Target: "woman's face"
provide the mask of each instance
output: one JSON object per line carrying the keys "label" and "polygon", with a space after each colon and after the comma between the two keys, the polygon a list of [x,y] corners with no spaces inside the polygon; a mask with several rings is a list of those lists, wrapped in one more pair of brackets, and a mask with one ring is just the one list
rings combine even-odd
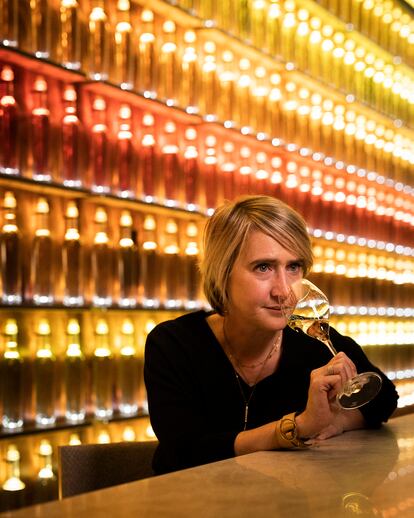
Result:
{"label": "woman's face", "polygon": [[282,329],[286,324],[286,319],[280,308],[280,296],[282,300],[287,297],[290,285],[303,277],[303,266],[301,260],[283,247],[276,241],[267,235],[259,231],[252,231],[248,237],[234,265],[229,278],[228,289],[228,297],[229,301],[227,311],[229,316],[238,320],[245,325],[250,323],[257,328],[268,330],[275,330]]}

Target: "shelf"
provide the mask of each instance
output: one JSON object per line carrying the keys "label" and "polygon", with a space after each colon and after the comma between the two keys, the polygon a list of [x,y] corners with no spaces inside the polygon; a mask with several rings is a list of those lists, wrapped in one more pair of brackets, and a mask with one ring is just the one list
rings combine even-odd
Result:
{"label": "shelf", "polygon": [[86,77],[84,73],[77,71],[70,70],[57,63],[48,60],[42,59],[20,49],[17,49],[0,44],[0,61],[4,61],[16,66],[18,66],[37,74],[49,76],[56,78],[68,83],[79,83],[85,81]]}
{"label": "shelf", "polygon": [[87,416],[83,422],[74,423],[70,423],[63,418],[57,419],[56,424],[51,426],[43,427],[37,426],[33,423],[29,423],[23,426],[22,429],[12,431],[8,431],[0,427],[0,440],[36,434],[42,434],[67,430],[68,431],[79,428],[85,428],[97,425],[104,425],[114,423],[118,423],[127,422],[136,419],[147,418],[149,415],[141,410],[137,414],[126,417],[121,416],[118,412],[114,412],[114,416],[107,420],[99,420],[91,416]]}
{"label": "shelf", "polygon": [[95,306],[91,304],[85,304],[81,306],[70,306],[58,303],[41,305],[28,302],[23,302],[19,304],[8,304],[0,303],[0,310],[11,310],[17,312],[21,311],[25,312],[29,310],[40,311],[45,310],[49,311],[82,312],[119,312],[150,312],[156,310],[158,314],[164,312],[169,313],[174,312],[181,313],[185,311],[192,311],[184,307],[165,307],[163,304],[156,308],[154,307],[145,307],[141,304],[137,304],[135,307],[124,307],[116,305],[108,306]]}
{"label": "shelf", "polygon": [[108,206],[135,209],[141,211],[149,211],[154,214],[167,215],[175,213],[180,217],[187,219],[201,219],[206,217],[205,213],[198,211],[192,211],[179,207],[172,207],[152,202],[146,202],[142,200],[121,197],[111,194],[98,194],[83,188],[69,187],[56,182],[41,182],[21,176],[4,174],[0,173],[0,186],[10,189],[11,183],[15,185],[17,189],[21,189],[38,194],[45,195],[57,195],[65,198],[76,199],[84,199]]}

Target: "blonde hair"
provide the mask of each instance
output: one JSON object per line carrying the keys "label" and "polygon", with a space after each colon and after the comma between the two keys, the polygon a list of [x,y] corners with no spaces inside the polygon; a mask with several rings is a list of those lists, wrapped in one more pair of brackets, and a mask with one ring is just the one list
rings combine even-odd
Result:
{"label": "blonde hair", "polygon": [[203,245],[203,256],[200,264],[204,293],[210,305],[218,314],[223,315],[228,301],[227,288],[229,277],[235,262],[247,238],[252,231],[261,231],[275,240],[284,248],[295,255],[303,262],[304,276],[308,273],[312,266],[313,262],[312,246],[305,222],[297,212],[283,202],[273,197],[258,195],[240,197],[217,208],[212,217],[207,220],[204,230]]}

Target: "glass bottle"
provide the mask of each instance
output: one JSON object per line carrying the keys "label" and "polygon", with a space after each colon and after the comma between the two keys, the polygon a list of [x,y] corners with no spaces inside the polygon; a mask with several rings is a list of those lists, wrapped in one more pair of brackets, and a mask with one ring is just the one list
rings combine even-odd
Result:
{"label": "glass bottle", "polygon": [[189,310],[195,309],[201,307],[200,292],[200,274],[198,266],[199,247],[198,242],[198,228],[196,222],[190,221],[187,225],[185,235],[186,235],[185,256],[184,270],[186,295],[185,300],[185,308]]}
{"label": "glass bottle", "polygon": [[1,97],[0,102],[0,136],[2,144],[0,148],[0,173],[11,175],[16,175],[20,174],[20,164],[19,109],[14,94],[14,73],[11,67],[5,65],[2,69],[0,77],[4,93]]}
{"label": "glass bottle", "polygon": [[124,104],[120,106],[119,114],[119,118],[117,138],[117,169],[119,177],[119,182],[118,187],[120,196],[126,198],[131,198],[135,197],[137,180],[136,175],[137,162],[135,149],[133,141],[133,134],[131,128],[131,109],[128,105]]}
{"label": "glass bottle", "polygon": [[157,96],[164,101],[167,105],[172,106],[176,104],[177,100],[177,95],[176,77],[178,68],[177,58],[176,31],[176,27],[174,22],[170,20],[166,20],[162,26],[163,36],[163,42],[161,45],[159,52],[159,72],[157,90]]}
{"label": "glass bottle", "polygon": [[199,155],[197,147],[197,140],[198,136],[195,128],[189,126],[185,130],[184,139],[185,137],[185,147],[183,157],[184,196],[185,200],[185,208],[190,211],[198,210],[199,206],[199,184],[200,180],[199,161]]}
{"label": "glass bottle", "polygon": [[133,322],[128,318],[123,320],[121,332],[121,346],[118,367],[119,411],[122,416],[127,417],[136,415],[138,411],[138,393],[140,381],[140,373],[138,368],[138,364],[136,356],[136,350],[134,346],[135,339],[134,334],[135,332]]}
{"label": "glass bottle", "polygon": [[0,43],[7,47],[18,47],[18,16],[19,0],[0,0]]}
{"label": "glass bottle", "polygon": [[2,418],[1,420],[3,428],[7,430],[19,430],[23,425],[24,418],[23,407],[23,360],[19,351],[17,338],[18,336],[18,327],[15,319],[7,319],[4,326],[4,350],[2,364],[3,371],[2,382]]}
{"label": "glass bottle", "polygon": [[32,155],[33,162],[32,166],[33,170],[33,178],[38,181],[49,181],[52,179],[50,169],[50,159],[49,155],[51,130],[50,132],[50,112],[48,108],[47,97],[48,88],[46,81],[42,76],[38,76],[34,83],[33,95],[34,97],[34,107],[32,111],[31,121]]}
{"label": "glass bottle", "polygon": [[109,331],[107,322],[103,319],[99,319],[96,326],[95,333],[95,348],[93,358],[93,368],[92,372],[93,388],[94,412],[96,418],[102,420],[106,420],[112,417],[113,413],[113,360],[112,353],[109,346]]}
{"label": "glass bottle", "polygon": [[205,191],[205,199],[207,214],[211,215],[214,211],[217,205],[218,199],[218,185],[217,162],[216,148],[217,140],[214,135],[208,135],[205,139],[205,154],[204,158],[203,171]]}
{"label": "glass bottle", "polygon": [[222,178],[223,190],[223,195],[225,200],[232,200],[235,195],[235,175],[236,165],[234,157],[235,147],[234,143],[231,141],[225,141],[223,145],[222,152],[222,161],[220,165],[221,174]]}
{"label": "glass bottle", "polygon": [[32,49],[36,57],[46,59],[50,58],[51,44],[51,7],[49,4],[48,0],[30,0],[31,18],[31,33]]}
{"label": "glass bottle", "polygon": [[64,377],[66,404],[65,416],[68,421],[72,423],[76,423],[84,421],[86,412],[85,359],[81,349],[80,340],[80,328],[78,320],[72,317],[68,322],[66,331],[67,341],[67,346],[64,364]]}
{"label": "glass bottle", "polygon": [[155,321],[150,317],[145,323],[143,331],[141,337],[140,344],[139,348],[137,352],[139,375],[140,383],[140,406],[142,410],[145,414],[148,414],[148,405],[146,389],[144,382],[144,364],[145,348],[146,340],[148,335],[156,325]]}
{"label": "glass bottle", "polygon": [[122,89],[129,90],[133,89],[135,73],[134,66],[134,58],[133,54],[135,46],[134,35],[130,21],[130,0],[118,0],[117,5],[117,23],[115,29],[115,61],[117,77],[116,81]]}
{"label": "glass bottle", "polygon": [[64,280],[64,296],[63,303],[67,306],[80,306],[84,304],[83,289],[83,251],[79,231],[79,212],[75,201],[69,201],[66,208],[65,219],[66,228],[62,250],[62,264]]}
{"label": "glass bottle", "polygon": [[218,81],[217,74],[217,67],[215,54],[216,52],[216,44],[212,41],[207,41],[204,45],[204,54],[203,61],[201,65],[201,90],[202,94],[200,100],[200,111],[205,120],[209,121],[213,121],[217,120]]}
{"label": "glass bottle", "polygon": [[21,236],[16,221],[16,200],[12,192],[6,191],[4,194],[4,200],[3,207],[5,212],[4,221],[0,235],[0,273],[1,299],[4,304],[20,304],[22,301],[22,249]]}
{"label": "glass bottle", "polygon": [[145,114],[142,119],[143,131],[143,135],[141,140],[140,157],[139,157],[142,199],[146,202],[151,203],[157,201],[157,191],[158,185],[155,163],[156,156],[155,149],[156,142],[154,135],[154,118],[152,114]]}
{"label": "glass bottle", "polygon": [[181,61],[181,69],[180,86],[179,90],[180,94],[180,105],[189,113],[194,114],[199,112],[199,104],[198,100],[200,85],[200,80],[198,62],[198,57],[196,47],[196,35],[195,31],[189,30],[184,33],[184,41],[185,45]]}
{"label": "glass bottle", "polygon": [[100,81],[105,81],[108,79],[109,63],[109,49],[108,40],[109,28],[108,17],[105,11],[104,0],[93,0],[92,7],[89,17],[89,39],[88,43],[89,59],[89,64],[88,71],[89,75],[93,80]]}
{"label": "glass bottle", "polygon": [[180,187],[179,183],[181,176],[181,170],[179,156],[179,148],[177,144],[177,131],[176,124],[172,121],[167,121],[164,126],[163,136],[164,142],[161,151],[162,163],[161,168],[164,182],[164,194],[165,204],[171,207],[179,205],[179,197]]}
{"label": "glass bottle", "polygon": [[111,184],[109,172],[109,150],[108,127],[106,123],[106,100],[102,97],[98,96],[93,99],[93,125],[91,129],[91,136],[90,149],[91,155],[90,160],[92,171],[92,191],[99,193],[109,193]]}
{"label": "glass bottle", "polygon": [[81,41],[79,17],[79,4],[77,0],[60,0],[60,24],[61,28],[60,41],[60,46],[61,54],[60,61],[63,66],[71,70],[80,70],[81,66]]}
{"label": "glass bottle", "polygon": [[251,157],[251,151],[250,147],[246,146],[242,146],[239,153],[240,157],[237,178],[237,193],[243,195],[251,193],[251,178],[252,174]]}
{"label": "glass bottle", "polygon": [[36,354],[34,362],[34,381],[35,403],[35,421],[38,426],[51,426],[55,424],[56,420],[55,410],[56,406],[56,359],[52,351],[50,341],[51,332],[49,322],[46,318],[39,320],[38,326],[36,332]]}
{"label": "glass bottle", "polygon": [[139,48],[138,69],[136,85],[146,98],[155,98],[156,96],[155,88],[156,80],[156,72],[155,65],[156,59],[155,42],[156,40],[154,30],[154,15],[152,11],[148,9],[143,9],[141,16],[141,22],[142,30],[139,35]]}
{"label": "glass bottle", "polygon": [[245,58],[242,58],[239,63],[239,68],[240,72],[237,84],[236,97],[236,109],[235,120],[239,127],[241,127],[243,133],[246,134],[251,133],[252,129],[250,125],[252,106],[251,107],[252,99],[251,91],[252,79],[250,69],[251,65],[249,59]]}
{"label": "glass bottle", "polygon": [[53,470],[52,458],[53,456],[53,449],[51,443],[46,439],[42,439],[38,448],[39,464],[40,466],[34,486],[33,496],[34,502],[39,503],[49,501],[58,497],[57,477]]}
{"label": "glass bottle", "polygon": [[50,235],[49,222],[49,204],[45,198],[40,197],[37,202],[35,215],[36,219],[36,224],[35,235],[32,246],[31,261],[31,277],[32,297],[35,304],[50,304],[54,302],[53,287],[53,277],[52,273],[53,267],[53,243]]}
{"label": "glass bottle", "polygon": [[118,271],[120,290],[119,305],[123,307],[136,307],[138,297],[139,275],[140,267],[138,250],[136,242],[137,239],[136,232],[132,227],[133,223],[131,213],[125,209],[121,214],[120,223],[120,235],[118,253]]}
{"label": "glass bottle", "polygon": [[234,112],[236,104],[236,78],[234,56],[232,52],[227,50],[222,53],[222,69],[219,74],[219,80],[220,92],[218,104],[218,119],[224,123],[225,127],[235,127]]}
{"label": "glass bottle", "polygon": [[24,482],[20,479],[20,452],[14,444],[8,444],[7,450],[5,459],[7,464],[7,470],[6,479],[1,488],[5,491],[21,491],[26,487]]}
{"label": "glass bottle", "polygon": [[77,96],[75,88],[71,85],[67,85],[64,89],[63,95],[64,107],[64,114],[62,122],[62,174],[63,184],[69,187],[81,187],[82,183],[80,165],[80,142],[81,124],[77,114]]}
{"label": "glass bottle", "polygon": [[94,305],[106,307],[112,305],[112,296],[111,292],[112,280],[112,252],[107,231],[107,213],[102,207],[98,207],[95,212],[95,216],[94,220],[96,229],[92,251],[92,269],[93,291],[92,301]]}
{"label": "glass bottle", "polygon": [[264,138],[268,136],[270,132],[267,122],[268,118],[267,113],[267,100],[269,93],[268,82],[266,76],[267,72],[264,66],[260,66],[255,68],[255,83],[252,89],[252,117],[248,125],[253,128],[260,138]]}
{"label": "glass bottle", "polygon": [[160,304],[159,295],[161,275],[160,270],[161,266],[156,235],[157,229],[156,219],[151,215],[147,215],[144,220],[143,227],[143,239],[141,255],[141,279],[143,287],[142,299],[144,307],[149,307],[158,308]]}
{"label": "glass bottle", "polygon": [[166,308],[177,308],[182,306],[182,296],[183,280],[180,274],[182,271],[182,265],[178,240],[178,227],[177,222],[173,219],[168,219],[166,223],[164,238],[163,257],[163,283],[165,292],[164,295],[164,304]]}

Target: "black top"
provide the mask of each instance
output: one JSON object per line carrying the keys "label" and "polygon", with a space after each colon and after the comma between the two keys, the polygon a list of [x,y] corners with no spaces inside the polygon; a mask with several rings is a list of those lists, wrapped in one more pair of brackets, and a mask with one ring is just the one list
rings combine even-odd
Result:
{"label": "black top", "polygon": [[[163,473],[220,460],[234,456],[234,440],[244,425],[244,403],[233,367],[206,321],[207,312],[197,311],[160,324],[154,328],[147,338],[144,369],[151,423],[160,444],[154,458],[153,466],[156,473]],[[326,364],[332,357],[327,347],[319,341],[286,327],[283,332],[283,337],[280,361],[277,370],[257,384],[249,406],[248,429],[276,420],[291,412],[305,410],[311,370]],[[331,328],[331,339],[337,351],[344,351],[356,364],[358,372],[369,371],[379,372],[383,380],[382,389],[374,400],[360,409],[369,427],[377,427],[389,417],[396,407],[398,396],[394,386],[381,371],[372,365],[361,348],[351,338],[343,336]],[[252,389],[240,379],[246,399]]]}

